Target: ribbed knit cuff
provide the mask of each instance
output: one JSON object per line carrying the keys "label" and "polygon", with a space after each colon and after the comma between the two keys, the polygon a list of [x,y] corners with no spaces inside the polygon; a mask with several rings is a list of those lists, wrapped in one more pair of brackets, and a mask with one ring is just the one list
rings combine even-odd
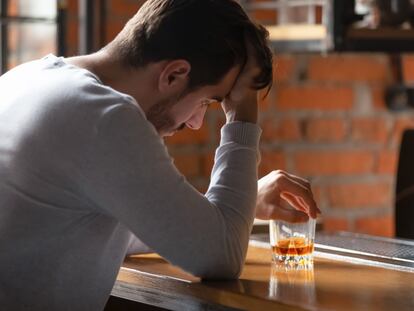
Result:
{"label": "ribbed knit cuff", "polygon": [[261,134],[262,132],[261,128],[256,124],[245,122],[236,121],[224,125],[221,130],[221,145],[226,143],[233,142],[238,143],[244,145],[251,146],[258,149]]}

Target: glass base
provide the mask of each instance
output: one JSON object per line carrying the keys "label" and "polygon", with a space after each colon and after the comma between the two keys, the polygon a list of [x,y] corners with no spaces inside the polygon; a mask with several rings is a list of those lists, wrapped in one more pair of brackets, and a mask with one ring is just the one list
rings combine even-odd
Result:
{"label": "glass base", "polygon": [[288,266],[294,266],[303,265],[305,266],[313,263],[313,256],[312,254],[302,255],[286,255],[274,254],[273,252],[272,257],[274,262],[278,263],[282,263]]}

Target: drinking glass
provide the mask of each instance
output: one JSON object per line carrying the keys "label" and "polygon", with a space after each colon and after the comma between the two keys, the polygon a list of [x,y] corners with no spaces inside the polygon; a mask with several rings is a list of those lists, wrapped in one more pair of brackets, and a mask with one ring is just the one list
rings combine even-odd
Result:
{"label": "drinking glass", "polygon": [[272,257],[274,261],[283,263],[287,265],[302,265],[313,260],[314,241],[315,233],[316,220],[310,217],[307,222],[297,223],[291,223],[280,220],[271,220],[269,223],[270,240],[272,249]]}

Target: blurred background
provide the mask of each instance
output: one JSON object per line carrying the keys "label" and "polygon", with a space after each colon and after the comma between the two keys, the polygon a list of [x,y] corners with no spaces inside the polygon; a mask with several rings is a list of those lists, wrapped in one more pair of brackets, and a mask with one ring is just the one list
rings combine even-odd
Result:
{"label": "blurred background", "polygon": [[[283,169],[311,180],[316,199],[323,212],[320,225],[327,231],[342,230],[391,237],[396,233],[395,203],[398,161],[401,138],[405,129],[414,128],[413,98],[414,72],[414,1],[292,0],[257,1],[240,1],[251,17],[268,27],[274,52],[274,85],[267,97],[261,100],[260,123],[264,130],[261,143],[262,159],[259,169],[260,177],[276,169]],[[2,73],[21,63],[52,53],[64,56],[71,56],[96,51],[112,39],[122,28],[125,23],[145,1],[124,0],[0,0],[0,40],[1,44],[0,59]],[[207,113],[204,125],[199,131],[184,130],[166,141],[177,166],[195,187],[201,191],[207,190],[215,149],[219,141],[219,130],[224,122],[221,107],[215,106]]]}

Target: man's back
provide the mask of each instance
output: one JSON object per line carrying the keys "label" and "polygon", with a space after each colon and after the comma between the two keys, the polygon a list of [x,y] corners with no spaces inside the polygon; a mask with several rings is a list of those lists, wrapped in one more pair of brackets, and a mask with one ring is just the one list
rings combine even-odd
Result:
{"label": "man's back", "polygon": [[101,85],[93,75],[84,70],[69,66],[53,56],[23,65],[0,78],[0,250],[0,300],[2,307],[8,306],[12,309],[101,309],[111,288],[131,237],[129,231],[114,218],[105,214],[91,202],[79,187],[79,180],[86,176],[79,176],[82,163],[82,147],[89,142],[91,125],[99,120],[99,115],[105,107],[114,102],[129,104],[122,96]]}
{"label": "man's back", "polygon": [[[0,78],[0,240],[0,267],[0,304],[16,310],[22,309],[41,310],[45,309],[96,310],[102,309],[113,285],[116,275],[129,246],[140,240],[171,262],[196,275],[206,278],[235,278],[241,273],[253,219],[257,188],[258,143],[261,130],[255,123],[231,122],[223,127],[220,145],[217,150],[209,188],[205,196],[195,190],[176,169],[161,139],[136,102],[130,97],[104,85],[90,72],[68,64],[52,55],[45,59],[18,67]],[[15,85],[22,85],[22,90],[16,90]]]}

